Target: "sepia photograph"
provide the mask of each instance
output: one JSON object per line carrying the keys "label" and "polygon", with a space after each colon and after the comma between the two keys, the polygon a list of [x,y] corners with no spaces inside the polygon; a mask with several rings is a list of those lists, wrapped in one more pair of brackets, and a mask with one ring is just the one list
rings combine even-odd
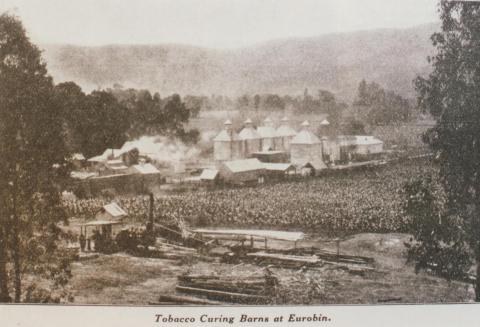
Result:
{"label": "sepia photograph", "polygon": [[[436,0],[336,0],[117,0],[2,0],[0,7],[0,304],[7,307],[17,304],[79,305],[132,306],[150,307],[183,306],[275,307],[282,306],[364,305],[480,303],[480,132],[480,2]],[[318,312],[308,317],[285,313],[288,322],[327,322],[331,318]],[[202,316],[196,322],[232,324],[227,316]],[[245,314],[234,319],[249,323],[268,322]],[[166,312],[151,318],[153,323],[172,322]]]}

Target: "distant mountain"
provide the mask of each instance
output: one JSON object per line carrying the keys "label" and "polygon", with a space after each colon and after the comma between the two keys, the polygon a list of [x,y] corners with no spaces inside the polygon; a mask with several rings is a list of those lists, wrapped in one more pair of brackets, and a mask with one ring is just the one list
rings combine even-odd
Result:
{"label": "distant mountain", "polygon": [[276,40],[245,48],[230,50],[215,50],[191,46],[173,45],[113,45],[94,47],[67,45],[42,45],[49,70],[56,82],[72,80],[87,90],[110,87],[117,82],[125,87],[145,88],[163,95],[174,93],[187,94],[212,94],[235,95],[250,93],[302,94],[307,87],[312,95],[319,89],[330,90],[343,100],[350,101],[354,96],[361,78],[378,82],[386,88],[407,96],[414,96],[412,81],[418,74],[426,74],[429,68],[425,58],[433,52],[429,36],[439,27],[436,23],[407,29],[389,29],[325,35],[317,37]]}

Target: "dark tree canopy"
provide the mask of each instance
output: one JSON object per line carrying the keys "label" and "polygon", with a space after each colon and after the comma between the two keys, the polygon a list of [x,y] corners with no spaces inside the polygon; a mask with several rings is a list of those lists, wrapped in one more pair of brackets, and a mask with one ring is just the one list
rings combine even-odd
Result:
{"label": "dark tree canopy", "polygon": [[412,118],[414,108],[410,101],[392,91],[388,91],[384,89],[378,84],[374,82],[368,83],[364,80],[362,80],[359,85],[356,98],[353,104],[357,109],[364,120],[373,125],[383,125],[401,122],[405,122]]}
{"label": "dark tree canopy", "polygon": [[[480,216],[480,2],[464,2],[440,1],[440,11],[442,23],[441,31],[431,37],[437,53],[428,59],[434,71],[426,78],[417,78],[416,83],[419,106],[436,117],[437,123],[425,139],[439,157],[441,180],[446,191],[449,214],[462,216],[462,225],[465,229],[466,239],[477,261],[477,276],[480,276]],[[476,292],[478,301],[480,297],[480,278],[477,278]],[[451,228],[458,228],[458,225]]]}
{"label": "dark tree canopy", "polygon": [[[21,23],[14,15],[2,14],[0,18],[0,158],[0,252],[0,301],[7,301],[11,298],[9,285],[10,277],[13,282],[13,298],[16,303],[22,301],[24,274],[33,272],[41,276],[47,274],[51,280],[63,272],[56,262],[61,257],[57,242],[61,234],[56,224],[65,218],[60,201],[61,185],[68,173],[65,159],[70,155],[64,143],[62,109],[55,99],[52,79],[47,74],[46,64],[42,61],[39,49],[30,42]],[[8,266],[13,267],[13,272],[8,273]],[[30,290],[34,287],[31,283]]]}

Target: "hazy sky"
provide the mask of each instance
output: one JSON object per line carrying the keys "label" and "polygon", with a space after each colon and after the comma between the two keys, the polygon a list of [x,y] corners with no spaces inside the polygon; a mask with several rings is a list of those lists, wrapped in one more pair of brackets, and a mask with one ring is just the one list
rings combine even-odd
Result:
{"label": "hazy sky", "polygon": [[220,48],[240,47],[272,39],[299,36],[312,36],[335,32],[343,32],[379,28],[403,28],[437,21],[437,0],[432,0],[0,0],[0,11],[9,10],[21,17],[33,41],[37,43],[64,43],[90,45],[111,44],[142,44],[179,43]]}

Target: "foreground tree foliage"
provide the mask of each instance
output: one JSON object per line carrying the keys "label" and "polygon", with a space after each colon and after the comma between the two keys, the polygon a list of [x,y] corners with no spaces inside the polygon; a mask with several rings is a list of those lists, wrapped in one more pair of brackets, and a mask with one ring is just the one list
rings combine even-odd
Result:
{"label": "foreground tree foliage", "polygon": [[21,23],[16,17],[3,13],[0,17],[0,218],[0,301],[60,301],[52,292],[48,300],[38,295],[43,291],[33,282],[27,282],[28,276],[46,277],[45,281],[51,284],[52,289],[64,286],[69,277],[69,260],[67,255],[58,249],[62,234],[56,224],[66,218],[60,203],[60,184],[68,173],[65,162],[68,155],[64,143],[61,109],[54,97],[54,88],[52,80],[47,74],[46,65],[42,62],[39,49],[30,42]]}
{"label": "foreground tree foliage", "polygon": [[[460,2],[440,1],[440,10],[442,25],[441,32],[434,34],[432,40],[437,54],[429,59],[434,71],[426,78],[418,78],[416,82],[419,104],[423,109],[431,113],[437,120],[436,126],[428,133],[427,142],[439,156],[441,181],[446,193],[446,208],[448,216],[460,216],[461,221],[447,221],[452,230],[462,226],[465,230],[463,241],[468,244],[477,266],[476,293],[476,301],[480,301],[480,2]],[[428,248],[433,240],[422,240]],[[436,227],[432,226],[432,234]]]}
{"label": "foreground tree foliage", "polygon": [[439,177],[435,174],[415,180],[406,185],[405,191],[407,198],[404,209],[407,214],[411,217],[410,232],[413,236],[413,240],[406,245],[408,249],[408,262],[415,262],[415,270],[429,270],[448,279],[465,279],[465,273],[471,266],[470,250],[465,240],[465,225],[460,216],[449,213],[446,206],[447,200],[446,195],[441,185],[437,182]]}

